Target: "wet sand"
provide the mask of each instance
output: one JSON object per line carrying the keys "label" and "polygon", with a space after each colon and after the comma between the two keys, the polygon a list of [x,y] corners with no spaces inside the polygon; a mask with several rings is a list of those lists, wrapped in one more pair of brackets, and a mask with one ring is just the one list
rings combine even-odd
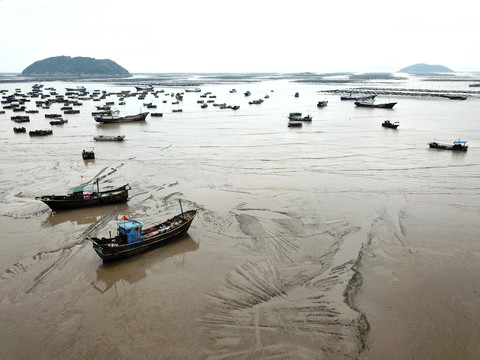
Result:
{"label": "wet sand", "polygon": [[[395,110],[359,109],[323,92],[331,87],[267,80],[254,83],[204,84],[201,89],[217,95],[216,102],[242,105],[239,111],[199,108],[197,93],[185,93],[181,113],[172,113],[171,96],[128,100],[121,112],[136,113],[145,101],[157,103],[163,118],[149,118],[142,124],[96,125],[89,114],[98,103],[87,103],[49,138],[34,139],[13,134],[8,114],[0,115],[0,136],[6,145],[0,171],[0,223],[3,235],[0,245],[1,291],[0,358],[91,358],[254,359],[337,359],[474,358],[478,356],[479,282],[475,275],[478,268],[478,177],[480,137],[476,131],[478,98],[457,102],[449,100],[399,98]],[[149,225],[179,213],[178,199],[185,208],[199,211],[187,235],[148,253],[113,264],[103,264],[84,237],[88,234],[106,236],[116,228],[116,217],[125,214]],[[107,173],[101,186],[114,187],[129,183],[132,188],[127,204],[54,213],[33,198],[38,195],[57,193]],[[429,149],[425,144],[433,139],[451,141],[452,133],[468,138],[471,147],[465,155]],[[288,129],[286,115],[294,110],[313,115],[313,122],[300,129]],[[93,143],[93,135],[111,135],[126,134],[124,143]],[[113,91],[132,87],[97,83],[85,84],[88,90],[102,88]],[[81,161],[81,150],[95,146],[96,161]],[[398,132],[379,125],[387,118],[401,123]],[[47,127],[42,113],[32,119],[32,127]],[[248,101],[269,94],[262,105],[248,105]],[[316,102],[328,98],[328,107],[317,110]],[[29,89],[30,84],[6,86]],[[76,86],[58,82],[56,88]],[[242,94],[247,89],[253,93],[250,99]],[[166,93],[184,90],[173,86]]]}

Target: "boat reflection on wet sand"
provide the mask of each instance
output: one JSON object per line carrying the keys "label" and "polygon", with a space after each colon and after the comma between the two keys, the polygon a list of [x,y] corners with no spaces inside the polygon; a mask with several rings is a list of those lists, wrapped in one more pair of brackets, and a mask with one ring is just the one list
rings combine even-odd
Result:
{"label": "boat reflection on wet sand", "polygon": [[122,281],[133,284],[143,279],[147,276],[146,270],[166,259],[171,258],[178,259],[181,264],[185,264],[185,254],[199,249],[199,243],[194,241],[189,235],[185,233],[168,246],[160,246],[157,250],[146,253],[142,256],[129,258],[122,262],[108,262],[100,264],[96,271],[96,280],[91,282],[93,288],[103,294],[119,282]]}

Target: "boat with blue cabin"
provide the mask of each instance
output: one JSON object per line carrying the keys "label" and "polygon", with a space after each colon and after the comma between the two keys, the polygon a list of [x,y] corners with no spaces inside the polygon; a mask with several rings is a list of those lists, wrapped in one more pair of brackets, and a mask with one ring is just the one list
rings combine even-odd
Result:
{"label": "boat with blue cabin", "polygon": [[181,214],[156,225],[143,229],[143,224],[141,221],[131,220],[124,216],[124,220],[117,224],[117,235],[109,238],[87,237],[87,239],[92,241],[94,250],[97,254],[104,262],[114,260],[125,258],[151,250],[163,244],[168,241],[179,237],[187,232],[196,215],[197,210],[191,210],[184,212],[182,210]]}
{"label": "boat with blue cabin", "polygon": [[468,149],[467,141],[462,141],[458,140],[453,142],[453,145],[439,143],[435,141],[428,144],[430,148],[444,149],[446,150],[467,151]]}

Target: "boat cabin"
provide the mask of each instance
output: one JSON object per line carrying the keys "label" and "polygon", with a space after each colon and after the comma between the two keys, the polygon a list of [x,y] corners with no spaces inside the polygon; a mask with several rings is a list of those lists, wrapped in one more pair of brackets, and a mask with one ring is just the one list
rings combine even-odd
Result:
{"label": "boat cabin", "polygon": [[130,244],[142,240],[142,229],[143,223],[139,221],[135,220],[131,220],[123,222],[118,224],[118,229],[119,235],[121,239],[121,243],[126,243]]}

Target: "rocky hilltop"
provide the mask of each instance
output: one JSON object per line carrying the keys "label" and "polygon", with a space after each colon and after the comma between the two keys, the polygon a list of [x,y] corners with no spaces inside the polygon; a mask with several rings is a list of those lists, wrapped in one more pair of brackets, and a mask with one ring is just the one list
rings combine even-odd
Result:
{"label": "rocky hilltop", "polygon": [[127,70],[111,60],[107,59],[100,60],[87,57],[80,57],[58,56],[37,61],[32,64],[23,70],[22,76],[31,76],[62,78],[83,78],[87,77],[92,78],[106,78],[119,77],[117,78],[131,77],[131,75]]}
{"label": "rocky hilltop", "polygon": [[418,74],[439,73],[450,73],[454,71],[450,69],[449,68],[442,65],[431,65],[422,63],[418,63],[404,68],[400,70],[400,72],[414,74]]}

